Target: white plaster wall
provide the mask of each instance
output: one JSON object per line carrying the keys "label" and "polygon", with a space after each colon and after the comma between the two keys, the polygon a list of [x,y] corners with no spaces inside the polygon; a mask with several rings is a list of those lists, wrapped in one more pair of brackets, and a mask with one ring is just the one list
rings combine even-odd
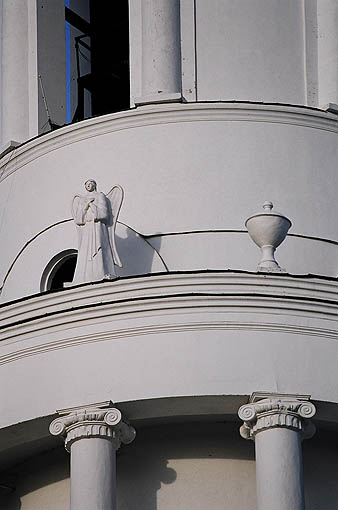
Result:
{"label": "white plaster wall", "polygon": [[[255,510],[255,480],[253,454],[253,445],[241,444],[236,424],[208,424],[192,423],[188,424],[146,428],[139,431],[138,440],[128,452],[124,448],[118,461],[118,505],[121,510],[136,507],[146,510],[159,510],[174,507],[181,510],[191,507],[201,510],[209,506],[218,510],[234,508]],[[133,487],[132,491],[127,489]]]}
{"label": "white plaster wall", "polygon": [[206,100],[226,100],[257,101],[302,104],[306,104],[305,95],[304,64],[304,35],[303,0],[222,0],[196,0],[196,9],[197,99],[201,101]]}
{"label": "white plaster wall", "polygon": [[[335,115],[303,110],[237,105],[161,105],[139,108],[132,112],[109,115],[64,128],[31,142],[3,160],[4,180],[0,183],[1,203],[1,238],[6,248],[0,252],[2,280],[23,246],[43,230],[56,223],[70,217],[70,205],[73,195],[82,191],[84,181],[90,177],[97,179],[100,190],[107,191],[117,182],[125,188],[125,198],[119,221],[142,234],[219,230],[243,230],[245,218],[258,211],[265,200],[272,200],[277,208],[293,221],[291,233],[338,240],[338,203],[336,197],[338,175],[336,170],[338,126]],[[326,256],[331,249],[320,243],[312,250],[310,241],[305,241],[301,252],[306,254],[304,269],[296,253],[303,240],[287,240],[279,251],[282,265],[291,271],[319,273],[336,276],[335,255]],[[255,268],[259,254],[253,244],[246,258],[242,251],[243,246],[235,240],[229,247],[231,257],[217,260],[218,268],[232,267],[238,269]],[[196,249],[201,252],[201,268],[216,266],[214,253],[219,238],[215,236],[204,243],[190,245],[183,255],[185,261],[190,254],[194,268]],[[18,273],[17,295],[10,293],[10,299],[21,296],[21,286],[27,294],[36,292],[37,282],[30,287],[22,283],[23,273]],[[41,252],[41,256],[29,261],[36,271],[43,271],[42,262],[46,257]],[[173,267],[186,267],[178,255]]]}
{"label": "white plaster wall", "polygon": [[[77,250],[77,232],[73,221],[67,221],[58,224],[42,232],[27,245],[9,270],[1,296],[3,301],[9,301],[17,298],[18,294],[17,282],[20,281],[20,297],[48,290],[42,286],[42,276],[48,264],[55,255],[67,250]],[[117,276],[128,276],[162,271],[166,271],[166,267],[156,250],[136,232],[122,224],[117,224],[116,233],[116,241],[118,252],[123,263],[123,268],[116,268]]]}
{"label": "white plaster wall", "polygon": [[[253,243],[246,231],[215,232],[188,232],[179,234],[152,236],[147,240],[159,251],[169,271],[182,271],[208,269],[237,269],[251,271],[256,271],[261,255],[260,249]],[[338,244],[329,243],[324,240],[308,239],[291,235],[288,235],[285,241],[275,253],[276,258],[281,267],[291,274],[316,274],[336,277],[338,273]],[[207,248],[213,246],[213,251]],[[307,256],[311,252],[311,257]]]}
{"label": "white plaster wall", "polygon": [[[152,296],[164,294],[162,299],[133,299],[124,291],[105,299],[103,284],[95,290],[95,299],[84,296],[80,303],[73,298],[68,306],[72,307],[67,314],[62,314],[62,302],[56,307],[57,313],[49,317],[43,307],[34,312],[38,317],[32,325],[19,324],[3,334],[1,345],[1,371],[0,400],[3,412],[0,417],[0,425],[4,427],[17,422],[51,414],[57,409],[75,406],[81,403],[109,400],[119,402],[176,396],[219,395],[247,395],[259,390],[296,394],[310,394],[314,400],[338,402],[336,362],[338,356],[336,334],[335,307],[319,299],[317,306],[295,296],[283,304],[276,296],[285,294],[288,284],[280,281],[280,288],[269,296],[262,285],[248,297],[239,280],[226,298],[218,287],[192,292],[187,286],[187,296],[168,298],[170,282],[161,289],[154,289]],[[255,300],[255,296],[265,292],[266,296]],[[6,383],[12,381],[10,395]],[[141,290],[146,283],[139,280]],[[178,293],[175,288],[171,292],[174,297]],[[89,307],[93,302],[102,306]],[[311,297],[311,287],[306,294]]]}
{"label": "white plaster wall", "polygon": [[[231,232],[189,232],[178,234],[144,237],[122,224],[117,224],[116,239],[118,251],[123,262],[123,268],[116,268],[117,275],[121,277],[171,271],[232,270],[256,271],[261,255],[259,248],[255,245],[245,231]],[[18,298],[18,281],[20,281],[20,298],[47,290],[42,281],[45,270],[55,255],[67,250],[77,250],[77,239],[73,221],[67,221],[42,232],[24,248],[6,274],[0,301],[4,303]],[[289,273],[297,275],[315,274],[336,277],[338,273],[338,243],[293,236],[289,235],[276,254],[276,258],[282,268]]]}
{"label": "white plaster wall", "polygon": [[[203,1],[183,0],[170,12],[166,12],[166,26],[181,26],[181,46],[176,53],[176,70],[179,66],[179,58],[181,53],[182,95],[185,101],[221,100],[254,101],[297,104],[319,107],[331,102],[337,104],[337,58],[338,38],[336,28],[338,13],[338,6],[335,0],[218,0]],[[142,76],[150,64],[156,64],[151,72],[152,78],[166,79],[167,83],[174,79],[175,69],[168,77],[168,51],[161,53],[157,47],[147,56],[147,45],[155,44],[147,25],[146,40],[142,36],[143,17],[141,0],[131,0],[130,5],[130,19],[131,43],[130,50],[131,104],[139,104],[142,93]],[[160,30],[168,50],[171,43],[170,34]],[[141,98],[146,104],[160,99],[153,96]],[[156,28],[161,20],[155,19],[152,28]],[[180,10],[180,22],[176,21]],[[161,70],[157,74],[155,68]]]}

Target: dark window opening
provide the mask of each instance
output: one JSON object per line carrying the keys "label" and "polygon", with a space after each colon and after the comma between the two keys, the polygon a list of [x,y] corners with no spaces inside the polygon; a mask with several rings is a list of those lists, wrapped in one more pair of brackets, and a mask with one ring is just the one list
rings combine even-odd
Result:
{"label": "dark window opening", "polygon": [[77,255],[72,255],[67,258],[63,260],[58,264],[50,278],[50,280],[48,283],[48,290],[54,290],[64,288],[64,283],[72,282],[74,275],[77,258]]}
{"label": "dark window opening", "polygon": [[65,8],[65,18],[68,28],[66,44],[67,70],[67,105],[70,110],[67,115],[68,121],[78,121],[89,117],[128,109],[130,105],[129,60],[129,19],[128,0],[67,0]]}

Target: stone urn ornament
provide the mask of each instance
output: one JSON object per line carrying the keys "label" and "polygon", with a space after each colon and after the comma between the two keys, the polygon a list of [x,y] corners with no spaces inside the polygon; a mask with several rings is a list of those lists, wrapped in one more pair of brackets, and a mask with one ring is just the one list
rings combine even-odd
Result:
{"label": "stone urn ornament", "polygon": [[287,272],[281,268],[274,257],[274,253],[276,249],[284,240],[292,224],[290,220],[282,214],[274,210],[273,209],[273,203],[268,201],[263,204],[263,211],[251,216],[246,220],[245,225],[251,238],[260,249],[262,253],[262,257],[256,270],[266,272]]}

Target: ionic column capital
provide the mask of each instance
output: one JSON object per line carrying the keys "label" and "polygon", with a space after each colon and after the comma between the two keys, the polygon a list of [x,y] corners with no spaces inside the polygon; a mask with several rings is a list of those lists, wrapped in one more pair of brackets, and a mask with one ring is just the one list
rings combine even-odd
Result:
{"label": "ionic column capital", "polygon": [[308,401],[290,397],[276,396],[269,398],[265,398],[257,402],[246,404],[239,408],[238,415],[244,422],[240,429],[240,433],[243,438],[254,440],[256,434],[262,431],[273,428],[288,428],[300,432],[303,438],[311,437],[315,431],[315,427],[311,422],[307,420],[315,415],[316,409],[314,405]]}
{"label": "ionic column capital", "polygon": [[109,439],[113,442],[116,449],[120,447],[121,443],[128,444],[134,440],[136,433],[135,429],[123,421],[121,412],[115,408],[109,408],[89,407],[87,408],[81,408],[72,410],[69,414],[56,418],[50,425],[49,430],[52,435],[59,435],[65,437],[65,448],[69,453],[72,444],[79,439],[98,437]]}

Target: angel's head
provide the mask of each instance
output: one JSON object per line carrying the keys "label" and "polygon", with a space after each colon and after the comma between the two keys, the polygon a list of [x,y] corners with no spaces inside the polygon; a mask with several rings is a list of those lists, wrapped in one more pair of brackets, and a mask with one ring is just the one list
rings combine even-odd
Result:
{"label": "angel's head", "polygon": [[88,179],[85,183],[85,189],[90,192],[95,191],[96,191],[97,187],[97,185],[96,181],[92,179]]}

